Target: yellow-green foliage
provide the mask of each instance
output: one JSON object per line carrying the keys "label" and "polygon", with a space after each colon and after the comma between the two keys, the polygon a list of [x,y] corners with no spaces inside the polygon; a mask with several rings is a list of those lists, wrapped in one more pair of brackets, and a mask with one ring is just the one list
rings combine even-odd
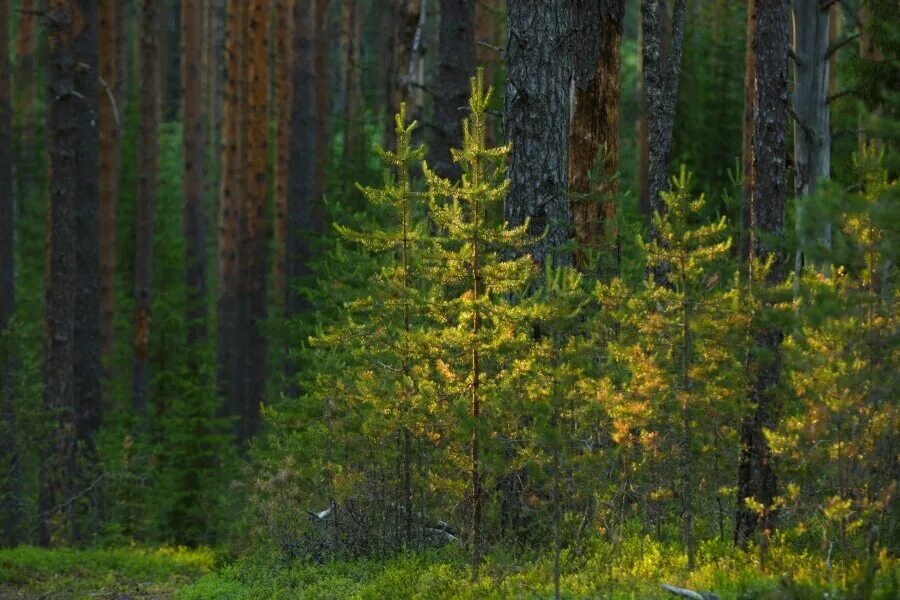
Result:
{"label": "yellow-green foliage", "polygon": [[37,597],[72,598],[120,597],[116,594],[133,594],[139,597],[170,593],[209,572],[214,565],[214,554],[206,549],[167,548],[151,549],[132,547],[103,550],[45,549],[30,547],[20,547],[13,549],[0,550],[0,598]]}

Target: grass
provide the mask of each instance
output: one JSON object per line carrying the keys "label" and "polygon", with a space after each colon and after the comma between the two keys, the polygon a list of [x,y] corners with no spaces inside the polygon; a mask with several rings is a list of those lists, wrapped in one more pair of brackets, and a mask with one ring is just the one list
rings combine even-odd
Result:
{"label": "grass", "polygon": [[211,570],[215,556],[208,550],[190,550],[183,548],[146,549],[135,547],[89,550],[19,547],[14,549],[0,550],[0,599],[49,598],[78,599],[87,598],[116,599],[125,597],[137,599],[168,598],[178,589],[184,587]]}
{"label": "grass", "polygon": [[[471,582],[465,554],[458,548],[402,555],[386,559],[336,561],[327,564],[285,563],[276,554],[252,553],[217,569],[212,551],[177,548],[147,549],[128,547],[106,550],[42,549],[22,547],[0,551],[0,598],[18,600],[29,598],[173,599],[178,600],[308,599],[312,600],[491,599],[552,599],[552,562],[547,554],[524,558],[495,553],[486,560],[479,581]],[[658,585],[664,582],[698,590],[712,590],[724,600],[892,600],[899,597],[900,563],[884,552],[877,560],[864,563],[836,561],[831,571],[825,567],[823,557],[782,540],[771,545],[765,574],[757,568],[756,554],[735,551],[725,542],[707,542],[698,549],[698,567],[688,573],[685,557],[678,547],[635,536],[611,545],[598,539],[577,558],[563,554],[562,598],[628,600],[672,599]]]}

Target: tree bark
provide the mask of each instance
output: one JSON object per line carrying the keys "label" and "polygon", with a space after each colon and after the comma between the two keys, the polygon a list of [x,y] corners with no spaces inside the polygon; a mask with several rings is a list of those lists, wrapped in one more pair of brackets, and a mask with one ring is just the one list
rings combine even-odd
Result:
{"label": "tree bark", "polygon": [[[329,164],[330,132],[329,122],[330,112],[330,98],[331,84],[329,73],[327,24],[330,4],[330,0],[315,0],[315,32],[314,36],[315,54],[315,72],[317,82],[315,100],[315,114],[317,115],[316,144],[315,199],[321,198],[325,191],[326,177]],[[316,213],[321,211],[316,203]],[[323,228],[319,223],[318,228]]]}
{"label": "tree bark", "polygon": [[119,81],[119,43],[118,26],[121,22],[118,13],[125,9],[118,0],[101,0],[99,22],[99,67],[102,80],[99,91],[99,150],[100,154],[99,173],[100,219],[100,316],[101,359],[105,367],[110,359],[113,345],[115,307],[116,241],[116,229],[119,188],[120,146],[120,111],[117,85]]}
{"label": "tree bark", "polygon": [[[290,162],[292,68],[293,52],[292,36],[294,5],[298,0],[274,0],[273,35],[276,45],[273,57],[274,110],[276,125],[274,192],[275,218],[274,234],[275,238],[275,256],[273,261],[275,302],[282,303],[285,299],[285,265],[288,222],[288,191]],[[314,6],[309,10],[315,15]]]}
{"label": "tree bark", "polygon": [[[776,244],[783,235],[786,188],[787,125],[788,107],[787,62],[789,47],[787,2],[783,0],[758,1],[754,39],[756,73],[751,196],[751,258],[755,261],[774,260],[767,276],[767,284],[781,284],[785,274],[785,260]],[[749,398],[753,413],[744,417],[741,428],[741,450],[738,477],[738,501],[734,537],[737,544],[745,546],[758,526],[766,536],[772,527],[770,509],[775,498],[777,481],[772,462],[773,457],[765,436],[765,429],[774,429],[777,423],[776,388],[781,372],[780,346],[784,333],[774,325],[754,323],[753,330],[755,348],[751,354],[748,369],[751,374]],[[767,509],[762,517],[745,505],[745,500],[750,497]],[[771,310],[771,306],[764,303],[763,310]]]}
{"label": "tree bark", "polygon": [[644,107],[646,112],[648,144],[648,189],[647,200],[650,214],[664,209],[660,193],[668,189],[675,111],[678,93],[683,45],[685,0],[674,0],[671,35],[668,52],[663,52],[661,45],[667,41],[662,39],[660,24],[660,6],[666,12],[666,3],[660,0],[641,0],[641,23],[643,39],[642,60],[644,83]]}
{"label": "tree bark", "polygon": [[[288,205],[288,226],[286,234],[286,273],[287,283],[285,301],[287,317],[292,318],[300,316],[307,309],[307,302],[296,288],[299,282],[310,274],[309,260],[312,254],[311,241],[317,230],[314,209],[317,185],[316,177],[319,128],[323,119],[317,112],[317,90],[321,88],[319,79],[317,39],[318,25],[311,15],[316,0],[297,0],[294,9],[294,24],[293,45],[294,59],[291,80],[293,98],[292,107],[290,141],[290,161]],[[293,377],[298,365],[289,362],[287,372],[290,390],[297,391]]]}
{"label": "tree bark", "polygon": [[21,125],[18,144],[19,152],[16,163],[17,178],[20,183],[18,198],[20,205],[20,218],[24,215],[27,205],[23,202],[31,192],[38,174],[33,163],[36,152],[40,146],[35,140],[35,123],[37,116],[35,109],[35,101],[38,96],[35,72],[37,61],[37,40],[36,23],[38,19],[35,0],[22,0],[19,7],[18,20],[16,32],[16,61],[14,77],[15,85],[13,91],[15,108]]}
{"label": "tree bark", "polygon": [[[829,122],[829,82],[830,12],[828,8],[820,8],[820,0],[793,0],[794,25],[794,94],[793,101],[795,118],[794,125],[794,192],[797,197],[795,221],[799,245],[795,254],[795,273],[798,278],[803,265],[804,227],[804,198],[815,193],[817,181],[830,178],[831,132]],[[831,226],[827,223],[822,226],[818,241],[826,248],[830,247],[831,237]]]}
{"label": "tree bark", "polygon": [[182,0],[182,31],[183,133],[183,226],[186,243],[185,267],[187,339],[189,346],[200,346],[207,338],[206,280],[206,270],[205,153],[204,107],[201,98],[205,73],[202,65],[203,45],[204,2],[200,0]]}
{"label": "tree bark", "polygon": [[359,116],[362,92],[360,85],[360,21],[362,13],[359,0],[346,0],[343,5],[341,41],[342,47],[344,82],[344,136],[343,163],[346,175],[343,179],[345,186],[345,191],[353,189],[349,179],[360,170],[362,165],[361,144],[362,129]]}
{"label": "tree bark", "polygon": [[258,429],[261,404],[266,401],[267,341],[263,330],[267,316],[267,268],[270,225],[268,219],[268,144],[269,44],[270,9],[268,0],[250,0],[247,36],[247,140],[246,144],[247,176],[242,239],[240,255],[242,296],[246,304],[246,314],[241,324],[242,329],[243,367],[246,383],[239,437],[248,440]]}
{"label": "tree bark", "polygon": [[[12,101],[11,97],[9,47],[9,27],[0,27],[0,339],[6,339],[0,350],[0,425],[4,442],[0,447],[0,510],[0,546],[15,546],[18,542],[18,532],[20,520],[20,472],[18,458],[18,442],[15,399],[13,392],[13,354],[5,348],[12,349],[9,326],[15,307],[15,252],[14,243],[15,221],[15,203],[13,175],[12,122]],[[0,23],[8,23],[10,15],[10,0],[0,0]]]}
{"label": "tree bark", "polygon": [[576,240],[575,265],[581,269],[588,269],[593,254],[599,262],[599,271],[608,274],[615,272],[617,239],[616,214],[618,190],[619,111],[620,99],[620,48],[625,8],[625,0],[579,0],[575,5],[575,46],[573,54],[574,80],[573,110],[569,139],[569,190]]}
{"label": "tree bark", "polygon": [[[63,537],[73,542],[80,539],[82,503],[68,502],[79,486],[79,474],[90,467],[93,461],[92,433],[99,420],[99,371],[77,373],[78,368],[92,368],[83,356],[92,351],[99,358],[98,336],[90,340],[90,323],[99,324],[99,302],[91,303],[91,291],[97,292],[99,280],[99,256],[77,238],[92,236],[92,243],[97,244],[97,179],[98,175],[96,25],[95,4],[89,0],[52,0],[48,3],[49,73],[48,144],[50,159],[49,195],[50,201],[47,218],[45,301],[44,409],[54,426],[45,438],[39,478],[39,543],[47,546],[54,538]],[[92,273],[86,262],[91,256],[97,261]],[[68,535],[58,530],[62,525],[68,528]]]}
{"label": "tree bark", "polygon": [[547,257],[558,265],[570,260],[560,249],[571,238],[572,220],[567,192],[568,172],[569,96],[571,71],[569,67],[570,17],[569,3],[564,0],[508,0],[509,39],[507,53],[508,74],[504,107],[504,120],[508,140],[512,145],[509,168],[510,188],[504,207],[505,217],[511,225],[521,225],[528,219],[530,232],[535,236],[540,236],[530,249],[536,262],[541,265]]}
{"label": "tree bark", "polygon": [[241,159],[243,155],[241,128],[243,106],[242,97],[243,19],[242,0],[228,0],[225,56],[226,68],[221,176],[218,220],[219,286],[217,304],[217,385],[223,400],[223,413],[233,417],[240,414],[239,395],[238,391],[241,366],[238,351],[238,298],[239,294],[238,265],[240,236],[241,202],[244,196],[244,183]]}
{"label": "tree bark", "polygon": [[[496,78],[496,67],[503,61],[502,52],[499,48],[500,42],[499,24],[502,20],[502,0],[476,0],[475,18],[476,38],[475,55],[476,65],[484,69],[484,80],[490,85],[494,85]],[[489,121],[486,139],[486,143],[490,148],[496,144],[497,132],[496,119]]]}
{"label": "tree bark", "polygon": [[462,170],[451,158],[451,148],[462,148],[462,121],[467,114],[469,90],[469,80],[475,73],[475,0],[441,0],[439,4],[440,15],[439,28],[437,75],[434,86],[435,95],[432,134],[428,158],[429,165],[439,176],[452,180],[459,179]]}
{"label": "tree bark", "polygon": [[180,113],[180,101],[182,93],[181,72],[182,72],[180,43],[181,39],[181,5],[184,0],[162,0],[163,4],[161,19],[162,33],[164,37],[160,40],[163,50],[161,54],[161,70],[164,66],[162,79],[164,88],[161,94],[161,114],[165,121],[177,121]]}
{"label": "tree bark", "polygon": [[[410,62],[417,59],[413,50],[416,33],[419,28],[420,14],[423,9],[421,0],[392,0],[392,8],[394,12],[392,35],[390,70],[388,81],[390,88],[388,92],[388,114],[391,118],[398,112],[400,104],[409,100],[411,87],[410,72],[415,72]],[[393,127],[387,127],[385,134],[385,147],[392,150],[396,143]],[[408,104],[408,113],[416,119],[416,107]]]}
{"label": "tree bark", "polygon": [[742,182],[741,235],[740,249],[742,262],[747,263],[750,253],[751,194],[752,186],[752,172],[754,111],[755,103],[755,79],[756,70],[755,65],[754,40],[756,21],[756,8],[757,0],[747,0],[747,20],[745,50],[744,94],[744,107],[742,129],[742,162],[743,178]]}
{"label": "tree bark", "polygon": [[158,192],[158,128],[160,116],[161,77],[160,68],[160,13],[158,0],[142,0],[141,10],[139,126],[138,139],[138,185],[135,218],[134,294],[133,352],[134,362],[133,389],[133,408],[140,420],[146,420],[150,373],[149,359],[153,274],[153,221]]}

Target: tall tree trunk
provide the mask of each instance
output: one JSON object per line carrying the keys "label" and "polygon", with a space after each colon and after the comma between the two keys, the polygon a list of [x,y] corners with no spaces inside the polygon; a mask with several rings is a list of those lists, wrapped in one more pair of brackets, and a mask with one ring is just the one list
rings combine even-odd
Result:
{"label": "tall tree trunk", "polygon": [[241,0],[228,0],[225,55],[226,59],[226,69],[221,177],[218,220],[219,285],[217,307],[217,385],[223,400],[224,413],[230,416],[237,416],[240,412],[238,388],[241,366],[239,362],[237,329],[238,319],[239,274],[238,267],[240,236],[241,202],[244,196],[244,183],[241,159],[243,155],[241,130],[243,106],[242,100],[243,24],[243,9]]}
{"label": "tall tree trunk", "polygon": [[21,124],[18,145],[20,156],[17,157],[17,178],[20,183],[18,198],[22,217],[27,207],[24,200],[33,188],[34,182],[38,175],[32,162],[39,147],[35,139],[35,123],[37,118],[35,101],[37,97],[37,80],[35,73],[37,62],[37,40],[36,23],[39,17],[36,8],[36,0],[22,0],[20,4],[16,35],[16,61],[14,77],[15,84],[13,92],[17,118]]}
{"label": "tall tree trunk", "polygon": [[[0,339],[8,338],[10,321],[15,307],[15,254],[14,243],[15,221],[15,201],[13,180],[12,121],[12,106],[9,62],[9,27],[0,27]],[[11,342],[7,340],[0,349],[0,425],[4,442],[0,451],[0,540],[0,546],[15,546],[18,541],[20,490],[16,412],[12,384],[13,355],[5,349],[12,348]],[[8,23],[10,15],[10,0],[0,0],[0,23]]]}
{"label": "tall tree trunk", "polygon": [[579,0],[575,5],[576,44],[573,57],[574,83],[573,111],[569,139],[569,192],[577,246],[574,263],[581,269],[588,269],[591,256],[596,255],[601,273],[612,274],[616,269],[615,253],[617,244],[616,213],[618,189],[619,110],[620,100],[620,48],[625,8],[625,0]]}
{"label": "tall tree trunk", "polygon": [[[649,156],[648,161],[648,187],[647,200],[650,213],[664,209],[660,193],[668,189],[675,111],[678,93],[683,45],[685,6],[685,0],[675,0],[672,18],[671,39],[663,39],[660,24],[660,8],[665,12],[667,3],[662,0],[641,0],[641,30],[643,38],[642,56],[644,104],[646,113]],[[663,51],[662,44],[669,42],[668,52]]]}
{"label": "tall tree trunk", "polygon": [[[345,0],[343,7],[341,41],[342,47],[344,82],[344,154],[343,163],[345,171],[344,184],[348,184],[350,179],[357,173],[361,165],[360,157],[362,128],[360,122],[360,108],[362,92],[360,85],[360,21],[362,14],[359,0]],[[353,186],[347,186],[344,190],[351,190]]]}
{"label": "tall tree trunk", "polygon": [[139,100],[138,169],[139,173],[135,219],[133,356],[134,360],[133,395],[133,408],[140,419],[146,419],[150,375],[149,360],[153,273],[153,223],[158,191],[158,128],[160,116],[160,87],[161,83],[160,62],[160,19],[159,0],[142,0],[140,55],[140,96]]}
{"label": "tall tree trunk", "polygon": [[[776,244],[783,235],[786,190],[787,122],[788,103],[787,62],[789,46],[787,0],[758,1],[754,39],[756,73],[751,196],[751,259],[764,262],[771,258],[773,263],[767,275],[767,284],[781,284],[785,274],[785,261]],[[764,318],[762,323],[754,323],[753,330],[755,348],[751,355],[748,369],[752,376],[749,392],[749,400],[753,413],[744,417],[741,428],[741,450],[738,478],[738,505],[735,523],[735,542],[746,546],[758,525],[766,536],[772,527],[770,509],[775,498],[777,481],[772,462],[772,454],[765,436],[765,429],[775,429],[777,412],[775,393],[781,370],[780,346],[784,333],[775,325],[765,323]],[[767,510],[762,517],[745,504],[745,498],[752,498]],[[763,310],[770,310],[772,305],[764,305]]]}
{"label": "tall tree trunk", "polygon": [[[275,218],[274,234],[275,238],[275,256],[273,262],[275,302],[282,303],[285,298],[285,264],[288,221],[288,193],[290,162],[291,116],[293,43],[292,38],[294,5],[298,0],[275,0],[273,7],[273,35],[276,47],[273,56],[274,109],[276,125],[274,192]],[[314,6],[307,10],[315,16]]]}
{"label": "tall tree trunk", "polygon": [[[321,87],[317,45],[318,17],[312,9],[318,0],[295,0],[294,13],[293,51],[294,57],[291,79],[293,101],[292,106],[290,138],[290,170],[288,176],[288,194],[285,268],[287,281],[285,301],[288,318],[300,316],[306,308],[306,300],[295,290],[299,280],[310,274],[311,242],[316,232],[316,226],[314,206],[317,186],[316,175],[319,128],[325,116],[318,113],[317,93]],[[297,365],[289,362],[287,375],[290,380],[296,371]],[[290,390],[296,391],[295,382],[289,381]]]}
{"label": "tall tree trunk", "polygon": [[[830,48],[829,31],[830,13],[829,8],[821,8],[819,0],[793,0],[794,25],[794,96],[793,101],[795,118],[794,127],[794,192],[798,198],[796,204],[796,223],[799,245],[795,255],[795,273],[798,278],[803,264],[805,198],[815,193],[817,181],[830,177],[831,134],[829,123],[829,94]],[[826,248],[830,247],[831,235],[830,224],[824,223],[820,232],[818,241]]]}
{"label": "tall tree trunk", "polygon": [[508,140],[512,145],[509,168],[510,186],[504,209],[507,221],[513,225],[521,225],[529,218],[531,234],[541,236],[531,249],[536,262],[542,264],[547,257],[559,265],[570,260],[559,249],[570,240],[572,221],[567,192],[568,174],[569,99],[571,70],[569,64],[570,7],[567,0],[508,0],[508,21],[510,33],[507,52],[508,75],[504,108],[504,119]]}
{"label": "tall tree trunk", "polygon": [[451,148],[462,148],[462,120],[465,116],[469,90],[469,78],[473,76],[475,71],[475,0],[441,0],[439,4],[440,15],[439,28],[437,76],[434,86],[435,91],[433,125],[428,160],[430,167],[440,176],[452,180],[459,179],[461,168],[451,158]]}
{"label": "tall tree trunk", "polygon": [[267,272],[269,238],[268,205],[268,142],[269,40],[270,11],[269,0],[251,0],[249,4],[249,17],[247,33],[247,140],[246,144],[247,170],[247,181],[244,211],[242,245],[240,253],[242,296],[246,304],[246,314],[242,324],[242,346],[244,350],[243,370],[246,378],[240,433],[242,440],[251,437],[258,429],[261,404],[266,401],[267,357],[267,341],[263,330],[267,316]]}
{"label": "tall tree trunk", "polygon": [[100,154],[99,173],[100,219],[100,315],[101,359],[106,369],[110,360],[113,344],[115,308],[116,237],[117,210],[119,190],[120,144],[121,117],[119,103],[119,24],[124,22],[117,14],[125,9],[118,0],[101,0],[99,20],[99,72],[102,79],[99,92],[99,150]]}
{"label": "tall tree trunk", "polygon": [[[101,389],[102,376],[100,334],[100,248],[99,239],[100,209],[99,200],[98,71],[97,0],[75,0],[72,46],[75,54],[75,91],[83,97],[85,116],[76,125],[77,144],[74,159],[77,165],[74,211],[76,276],[74,326],[75,341],[74,354],[75,433],[81,458],[76,466],[79,487],[87,486],[96,466],[95,439],[100,427],[102,394]],[[95,502],[96,498],[92,495],[85,503]]]}
{"label": "tall tree trunk", "polygon": [[330,0],[315,0],[315,31],[314,35],[315,71],[317,83],[315,101],[315,114],[317,115],[316,144],[315,199],[320,198],[325,191],[326,177],[329,164],[330,132],[330,119],[331,79],[329,75],[328,44],[328,19]]}
{"label": "tall tree trunk", "polygon": [[755,76],[756,72],[755,63],[754,40],[756,21],[756,10],[757,0],[747,0],[747,20],[745,50],[744,92],[744,105],[742,129],[742,162],[743,178],[742,182],[741,235],[740,249],[742,262],[746,263],[750,254],[750,237],[752,176],[753,136],[755,97]]}
{"label": "tall tree trunk", "polygon": [[202,65],[203,45],[204,2],[200,0],[183,0],[181,20],[182,25],[183,109],[183,166],[184,170],[183,189],[183,225],[186,242],[185,264],[187,339],[189,346],[200,346],[207,338],[206,280],[206,253],[205,170],[206,152],[204,117],[204,108],[201,97],[205,75]]}
{"label": "tall tree trunk", "polygon": [[48,145],[50,157],[50,203],[47,218],[47,239],[45,319],[44,407],[55,426],[45,438],[39,485],[39,541],[47,546],[60,525],[67,525],[69,541],[79,541],[84,503],[70,500],[85,483],[80,479],[93,465],[93,434],[99,424],[99,317],[98,193],[97,76],[96,4],[89,0],[51,0],[48,4],[48,30],[50,57],[48,128]]}

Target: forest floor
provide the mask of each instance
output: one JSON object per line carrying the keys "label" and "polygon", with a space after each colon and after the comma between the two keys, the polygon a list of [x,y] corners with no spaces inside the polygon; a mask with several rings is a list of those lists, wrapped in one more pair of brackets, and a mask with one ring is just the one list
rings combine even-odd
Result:
{"label": "forest floor", "polygon": [[[526,559],[494,554],[486,559],[478,581],[472,583],[465,554],[457,548],[397,556],[392,559],[337,561],[323,565],[299,562],[287,564],[275,554],[253,553],[223,565],[210,550],[128,547],[106,550],[42,549],[23,547],[0,551],[0,600],[50,599],[153,600],[252,600],[269,598],[322,600],[481,599],[553,599],[552,558],[545,553]],[[674,598],[659,587],[663,582],[698,590],[713,590],[721,600],[897,600],[900,566],[895,558],[884,555],[874,562],[836,565],[826,570],[820,557],[805,551],[773,546],[765,574],[759,570],[753,555],[727,550],[715,543],[699,549],[697,567],[688,573],[683,554],[674,546],[666,546],[647,539],[624,540],[614,548],[603,544],[589,549],[560,575],[561,598],[590,598],[618,600],[662,600]],[[563,565],[570,558],[563,553]]]}
{"label": "forest floor", "polygon": [[0,550],[0,600],[25,600],[40,599],[161,600],[172,598],[176,591],[185,587],[212,570],[214,555],[211,551],[165,548],[151,550],[134,547],[126,547],[106,550],[42,549],[30,547],[20,547],[9,550]]}

